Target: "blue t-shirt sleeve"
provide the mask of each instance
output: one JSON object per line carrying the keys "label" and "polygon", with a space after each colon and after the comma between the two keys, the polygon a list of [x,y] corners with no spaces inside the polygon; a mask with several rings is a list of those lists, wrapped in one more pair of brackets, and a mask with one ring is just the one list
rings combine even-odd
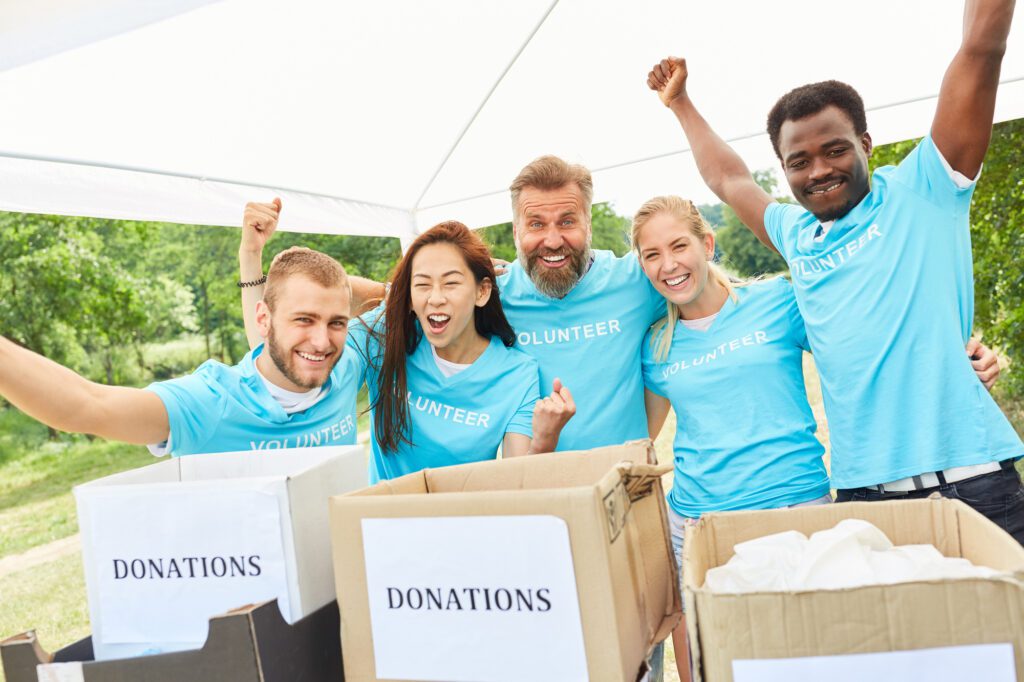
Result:
{"label": "blue t-shirt sleeve", "polygon": [[384,303],[377,307],[350,321],[344,354],[346,358],[345,372],[352,372],[358,387],[367,381],[373,381],[376,375],[374,370],[380,368],[383,351],[379,338],[384,332]]}
{"label": "blue t-shirt sleeve", "polygon": [[194,374],[175,379],[151,384],[145,389],[156,393],[163,403],[167,411],[169,420],[172,455],[176,456],[182,453],[190,454],[200,452],[215,430],[212,426],[220,421],[226,405],[225,397],[218,387],[205,379],[204,366],[201,366]]}
{"label": "blue t-shirt sleeve", "polygon": [[648,311],[647,318],[651,325],[666,314],[666,299],[657,291],[644,272],[636,253],[631,251],[622,257],[623,265],[627,269],[629,279],[623,281],[632,281],[636,283],[636,287],[640,297],[640,304]]}
{"label": "blue t-shirt sleeve", "polygon": [[795,344],[806,351],[811,351],[803,318],[796,301],[795,293],[791,282],[784,277],[778,277],[776,284],[782,303],[786,310],[786,318],[789,324],[789,333]]}
{"label": "blue t-shirt sleeve", "polygon": [[534,407],[539,397],[539,370],[536,362],[531,359],[525,363],[520,374],[522,378],[519,405],[506,426],[505,433],[517,433],[532,438],[532,420]]}
{"label": "blue t-shirt sleeve", "polygon": [[772,202],[765,208],[764,223],[767,234],[772,243],[787,262],[790,260],[798,232],[797,225],[800,218],[804,215],[805,211],[801,208],[792,204],[785,204],[777,202]]}
{"label": "blue t-shirt sleeve", "polygon": [[665,397],[663,388],[659,384],[656,375],[659,363],[657,363],[655,359],[657,351],[657,346],[660,340],[661,334],[655,335],[653,331],[649,329],[642,342],[641,361],[643,377],[645,388],[660,396]]}
{"label": "blue t-shirt sleeve", "polygon": [[930,136],[926,136],[895,168],[881,169],[877,172],[889,172],[893,181],[898,182],[930,202],[948,209],[963,212],[969,210],[970,202],[976,183],[964,188],[958,187],[944,164],[941,154]]}

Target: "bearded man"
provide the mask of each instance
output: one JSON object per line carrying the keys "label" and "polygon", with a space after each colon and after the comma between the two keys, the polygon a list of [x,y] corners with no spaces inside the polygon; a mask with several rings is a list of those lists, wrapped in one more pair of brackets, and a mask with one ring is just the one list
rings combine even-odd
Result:
{"label": "bearded man", "polygon": [[267,274],[264,298],[258,303],[257,323],[264,342],[233,367],[211,360],[186,377],[155,383],[144,389],[101,385],[88,380],[66,368],[0,337],[0,394],[25,413],[58,430],[91,434],[114,440],[149,445],[154,454],[181,455],[255,449],[351,444],[356,442],[355,414],[356,382],[346,379],[341,360],[349,321],[351,293],[347,275],[339,263],[325,254],[297,247],[278,254]]}

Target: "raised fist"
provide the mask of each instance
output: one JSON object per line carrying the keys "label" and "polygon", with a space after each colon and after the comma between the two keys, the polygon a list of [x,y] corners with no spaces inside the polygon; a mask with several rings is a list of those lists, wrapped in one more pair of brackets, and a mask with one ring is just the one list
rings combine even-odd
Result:
{"label": "raised fist", "polygon": [[647,83],[649,88],[657,92],[663,104],[667,107],[678,97],[685,94],[685,87],[688,73],[685,59],[673,57],[667,57],[653,67],[648,76]]}
{"label": "raised fist", "polygon": [[261,251],[276,229],[282,205],[280,198],[276,198],[270,203],[250,202],[246,204],[243,217],[242,228],[242,236],[240,250]]}

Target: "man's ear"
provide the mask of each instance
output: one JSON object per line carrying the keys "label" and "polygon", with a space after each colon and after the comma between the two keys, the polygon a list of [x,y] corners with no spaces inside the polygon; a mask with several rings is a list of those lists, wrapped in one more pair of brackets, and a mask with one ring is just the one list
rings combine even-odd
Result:
{"label": "man's ear", "polygon": [[477,286],[476,307],[483,307],[489,300],[493,291],[493,286],[491,280],[488,278],[484,278]]}
{"label": "man's ear", "polygon": [[871,156],[873,149],[873,143],[870,134],[866,131],[861,138],[861,142],[865,153],[867,157]]}
{"label": "man's ear", "polygon": [[263,300],[257,301],[256,312],[256,323],[258,327],[260,335],[265,338],[269,335],[271,323],[271,312],[269,307]]}

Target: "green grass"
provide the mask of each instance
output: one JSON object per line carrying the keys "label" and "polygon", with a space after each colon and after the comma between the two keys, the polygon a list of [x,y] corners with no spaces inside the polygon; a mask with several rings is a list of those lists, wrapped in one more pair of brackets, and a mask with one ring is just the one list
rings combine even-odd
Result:
{"label": "green grass", "polygon": [[5,528],[0,538],[0,557],[22,552],[30,548],[77,533],[77,519],[74,500],[71,490],[75,485],[130,468],[147,465],[155,461],[145,448],[76,436],[60,436],[58,441],[49,440],[46,428],[12,408],[0,410],[0,527]]}
{"label": "green grass", "polygon": [[3,605],[0,609],[0,638],[35,629],[43,649],[52,652],[88,635],[90,632],[81,555],[76,553],[57,560],[0,578],[0,599]]}

